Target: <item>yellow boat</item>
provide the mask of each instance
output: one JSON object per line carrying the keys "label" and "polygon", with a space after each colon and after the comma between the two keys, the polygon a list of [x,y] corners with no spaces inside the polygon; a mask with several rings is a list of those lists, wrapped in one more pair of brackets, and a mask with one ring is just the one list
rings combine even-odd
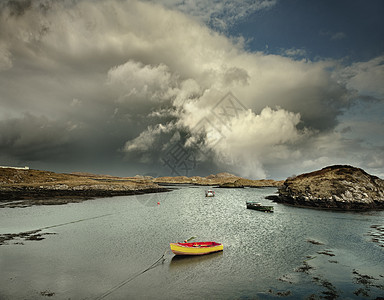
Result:
{"label": "yellow boat", "polygon": [[170,243],[170,245],[172,252],[176,255],[202,255],[216,252],[221,251],[223,251],[223,244],[215,242],[192,242],[190,243]]}

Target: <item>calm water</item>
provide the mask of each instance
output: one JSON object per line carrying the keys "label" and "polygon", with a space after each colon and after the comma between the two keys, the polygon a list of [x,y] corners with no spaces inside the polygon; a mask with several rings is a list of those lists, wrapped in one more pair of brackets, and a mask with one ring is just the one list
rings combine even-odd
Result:
{"label": "calm water", "polygon": [[[204,187],[186,187],[167,193],[99,199],[76,204],[22,208],[0,208],[0,234],[15,233],[44,228],[43,233],[52,233],[40,241],[14,240],[0,246],[0,299],[274,299],[305,299],[312,295],[317,299],[332,294],[342,299],[373,299],[384,294],[384,248],[370,240],[371,225],[383,225],[384,212],[356,213],[340,213],[290,207],[264,200],[264,196],[276,193],[274,188],[256,189],[216,189],[216,198],[204,198]],[[224,252],[200,257],[178,258],[169,251],[169,242],[182,241],[196,235],[196,241],[212,240],[224,243]],[[263,203],[275,206],[275,214],[270,214],[245,209],[245,200],[258,200]],[[165,261],[142,273],[164,254]],[[305,272],[297,271],[306,264],[310,269]],[[317,245],[307,241],[314,240],[323,244]]]}

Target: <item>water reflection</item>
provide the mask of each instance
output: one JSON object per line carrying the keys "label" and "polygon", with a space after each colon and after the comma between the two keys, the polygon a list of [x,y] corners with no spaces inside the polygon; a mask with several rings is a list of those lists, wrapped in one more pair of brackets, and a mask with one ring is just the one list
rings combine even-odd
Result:
{"label": "water reflection", "polygon": [[[269,200],[264,200],[265,196],[274,193],[276,189],[233,189],[217,191],[216,197],[208,199],[204,197],[204,187],[181,188],[158,196],[165,198],[159,201],[151,195],[141,195],[137,197],[116,197],[60,206],[46,206],[18,209],[0,208],[0,234],[24,232],[39,229],[49,229],[53,234],[40,241],[26,241],[22,244],[0,245],[0,299],[45,299],[48,294],[55,293],[55,299],[93,299],[113,290],[108,299],[235,299],[274,298],[291,293],[285,299],[305,299],[312,295],[314,299],[319,299],[331,288],[338,291],[341,298],[358,299],[354,292],[367,293],[372,300],[384,293],[384,253],[380,243],[371,240],[381,232],[384,212],[356,213],[332,212],[290,207],[275,203],[275,214],[266,214],[246,209],[245,202],[250,199],[269,205]],[[200,240],[211,240],[223,243],[225,251],[201,256],[176,256],[167,252],[167,261],[147,270],[169,247],[170,242],[185,240],[193,236]],[[311,268],[302,269],[304,260]],[[371,281],[364,285],[361,278],[367,278]],[[307,240],[321,241],[321,245],[312,243]]]}
{"label": "water reflection", "polygon": [[205,255],[187,256],[175,255],[172,259],[169,265],[169,268],[174,270],[178,270],[184,268],[188,268],[205,263],[210,260],[219,258],[223,255],[223,251],[219,252],[218,252]]}

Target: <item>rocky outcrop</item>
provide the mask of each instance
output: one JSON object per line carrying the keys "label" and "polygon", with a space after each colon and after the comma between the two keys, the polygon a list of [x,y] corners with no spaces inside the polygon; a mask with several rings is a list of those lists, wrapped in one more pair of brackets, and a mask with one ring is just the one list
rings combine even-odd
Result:
{"label": "rocky outcrop", "polygon": [[278,202],[299,206],[329,209],[354,210],[375,209],[384,209],[384,180],[374,176],[370,175],[361,169],[346,165],[336,165],[324,168],[318,171],[304,174],[285,180],[284,184],[278,188],[278,195],[274,200]]}

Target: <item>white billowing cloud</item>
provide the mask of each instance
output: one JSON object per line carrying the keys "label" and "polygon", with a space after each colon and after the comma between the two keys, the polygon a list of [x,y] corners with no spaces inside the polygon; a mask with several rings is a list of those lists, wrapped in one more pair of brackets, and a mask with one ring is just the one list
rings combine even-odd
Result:
{"label": "white billowing cloud", "polygon": [[299,49],[295,48],[291,48],[289,49],[282,49],[281,51],[282,55],[284,55],[290,57],[303,57],[307,56],[307,51],[305,49],[301,48]]}
{"label": "white billowing cloud", "polygon": [[146,131],[141,132],[139,136],[136,138],[132,140],[127,142],[124,147],[124,151],[148,151],[152,149],[155,141],[155,137],[160,134],[163,133],[168,133],[172,129],[167,126],[160,124],[155,125],[157,126],[149,126]]}
{"label": "white billowing cloud", "polygon": [[[58,147],[75,148],[73,137],[76,133],[76,150],[88,146],[97,158],[115,157],[119,149],[127,160],[131,157],[156,167],[163,152],[174,142],[181,141],[187,146],[206,146],[210,152],[205,158],[216,163],[218,169],[231,169],[241,175],[256,177],[270,176],[272,167],[294,165],[302,159],[309,162],[323,156],[325,161],[336,153],[321,146],[320,136],[325,136],[324,145],[338,145],[348,154],[344,139],[330,134],[338,123],[340,114],[352,104],[348,88],[373,93],[381,93],[382,59],[356,64],[332,74],[337,63],[329,61],[299,61],[288,57],[247,52],[242,44],[210,29],[201,20],[215,28],[222,21],[227,27],[253,11],[270,8],[276,1],[163,1],[161,6],[152,1],[81,0],[68,2],[44,1],[21,2],[18,7],[0,3],[0,76],[1,134],[0,147],[11,156],[18,156],[19,144],[7,142],[8,121],[17,118],[24,124],[24,113],[49,119],[50,127],[66,134],[60,139],[46,130],[35,130],[28,143],[26,134],[30,132],[26,126],[14,126],[12,137],[22,136],[26,152],[21,156],[33,161],[33,141],[37,141],[47,149],[46,156],[54,157]],[[247,109],[225,122],[213,116],[213,108],[230,90]],[[201,142],[195,136],[196,127],[204,120],[210,120],[203,129],[205,141]],[[208,139],[221,139],[214,148]],[[290,55],[300,55],[300,51],[291,48]]]}
{"label": "white billowing cloud", "polygon": [[231,130],[227,137],[226,141],[239,149],[252,149],[257,151],[257,145],[275,145],[295,142],[300,135],[296,127],[300,121],[300,115],[289,112],[282,109],[278,109],[274,110],[268,107],[265,107],[258,116],[250,110],[247,111],[231,122]]}
{"label": "white billowing cloud", "polygon": [[124,64],[113,68],[108,71],[108,83],[112,89],[118,89],[119,95],[118,101],[123,102],[148,101],[154,102],[155,101],[163,101],[172,97],[174,93],[172,91],[177,80],[173,79],[168,67],[163,64],[157,66],[145,65],[139,62],[132,61],[130,60]]}
{"label": "white billowing cloud", "polygon": [[158,65],[145,65],[140,62],[130,60],[124,64],[114,67],[108,71],[107,85],[112,89],[117,96],[117,101],[123,103],[138,104],[138,102],[148,102],[153,105],[157,103],[167,102],[171,102],[176,106],[181,106],[186,100],[197,97],[201,92],[201,86],[192,78],[182,80],[178,72],[171,72],[170,68],[162,63]]}
{"label": "white billowing cloud", "polygon": [[[250,110],[241,113],[239,117],[232,120],[230,129],[225,132],[225,139],[216,145],[214,150],[219,158],[229,159],[234,161],[240,168],[237,172],[245,172],[248,177],[259,178],[262,174],[264,179],[267,173],[263,168],[263,163],[270,160],[289,159],[293,152],[287,146],[292,145],[300,139],[305,137],[306,132],[298,130],[297,127],[300,121],[300,115],[289,112],[279,108],[275,110],[268,107],[265,107],[258,116]],[[253,163],[257,163],[258,167],[254,167]]]}
{"label": "white billowing cloud", "polygon": [[1,46],[1,43],[0,46],[0,72],[3,70],[7,70],[11,68],[12,66],[11,54],[10,53],[8,50]]}
{"label": "white billowing cloud", "polygon": [[361,62],[353,63],[350,67],[342,68],[338,74],[339,80],[343,82],[349,89],[357,91],[359,95],[366,96],[370,96],[375,98],[384,99],[384,56],[380,56],[365,62]]}
{"label": "white billowing cloud", "polygon": [[150,0],[145,0],[145,1],[163,5],[168,8],[175,9],[185,14],[193,17],[219,30],[224,30],[256,11],[272,8],[276,4],[277,0],[213,0],[209,1],[201,0],[162,0],[158,1]]}

